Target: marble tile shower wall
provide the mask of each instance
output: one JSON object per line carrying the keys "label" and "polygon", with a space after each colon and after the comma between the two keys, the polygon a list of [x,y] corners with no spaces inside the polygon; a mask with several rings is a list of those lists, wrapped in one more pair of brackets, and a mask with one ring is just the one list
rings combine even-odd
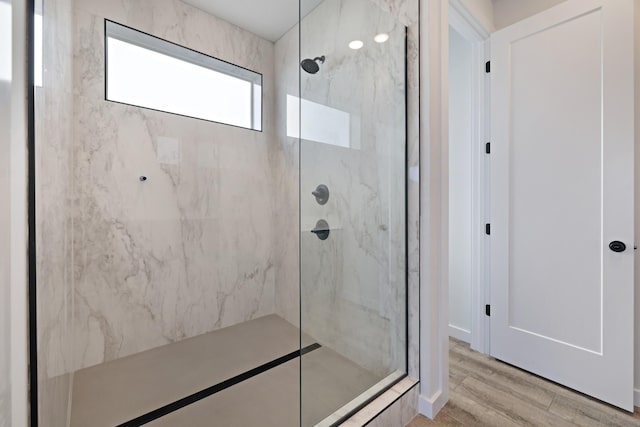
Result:
{"label": "marble tile shower wall", "polygon": [[275,130],[277,143],[272,154],[276,184],[282,191],[276,193],[276,204],[278,208],[278,214],[275,218],[275,226],[280,232],[274,248],[277,266],[276,270],[275,307],[276,313],[295,326],[300,327],[300,306],[299,225],[300,214],[299,203],[299,170],[300,164],[299,160],[300,146],[298,137],[287,136],[287,95],[298,97],[300,93],[299,40],[298,27],[297,25],[276,41],[274,54],[275,70],[275,100],[276,122]]}
{"label": "marble tile shower wall", "polygon": [[74,212],[73,185],[73,104],[72,58],[73,54],[73,0],[47,1],[42,9],[43,21],[43,85],[35,90],[36,195],[37,300],[38,366],[38,408],[42,425],[66,425],[71,392],[73,357],[73,319],[73,223]]}
{"label": "marble tile shower wall", "polygon": [[[274,44],[176,0],[76,0],[74,70],[74,187],[75,369],[86,367],[269,314],[274,312],[276,265],[273,192],[274,124],[273,98],[274,88]],[[104,101],[104,17],[114,21],[262,73],[264,101],[263,133]],[[174,161],[162,157],[164,150],[174,151]],[[141,174],[149,179],[140,183]]]}
{"label": "marble tile shower wall", "polygon": [[[10,287],[6,284],[10,283],[10,241],[6,236],[10,236],[10,207],[8,203],[4,203],[0,208],[0,233],[3,237],[0,241],[0,282],[4,285],[0,286],[0,346],[1,350],[0,355],[0,427],[9,427],[11,423],[11,417],[10,348]],[[9,82],[0,80],[0,194],[6,198],[10,193],[10,178],[9,173],[10,161],[10,110],[9,106],[11,102],[11,86]],[[4,55],[0,60],[6,61]]]}
{"label": "marble tile shower wall", "polygon": [[408,259],[407,288],[407,294],[408,358],[407,374],[415,379],[419,378],[419,342],[420,290],[420,183],[420,115],[420,38],[421,24],[419,19],[420,11],[420,0],[371,0],[387,13],[391,14],[399,22],[406,26],[406,81],[407,95],[406,102],[407,120],[406,124],[407,136],[406,159],[407,171],[406,189],[407,201],[407,255]]}
{"label": "marble tile shower wall", "polygon": [[[349,113],[351,118],[351,146],[347,148],[304,140],[299,145],[296,139],[279,136],[287,163],[288,182],[297,182],[300,170],[300,199],[291,196],[280,204],[287,217],[297,217],[299,206],[302,213],[300,247],[296,235],[281,242],[281,251],[295,261],[300,248],[302,329],[321,342],[372,371],[384,375],[395,369],[404,369],[405,285],[404,215],[405,157],[405,25],[415,25],[417,17],[417,3],[405,1],[326,0],[302,20],[301,41],[302,58],[326,55],[327,59],[317,75],[302,74],[301,98]],[[299,90],[287,67],[292,57],[297,56],[299,27],[295,27],[276,43],[276,71],[276,83],[278,120],[285,122],[286,95],[296,95]],[[297,295],[298,276],[278,278],[276,290],[277,312],[292,323],[298,321],[298,299],[293,300],[290,295]],[[309,232],[319,218],[327,218],[332,231],[329,240],[321,241]],[[331,192],[330,202],[320,207],[310,193],[319,184],[327,184]],[[408,142],[411,160],[417,165],[418,131],[410,131]],[[348,41],[368,36],[367,46],[359,52],[347,48]],[[383,45],[372,44],[372,37],[379,32],[388,32],[392,38]],[[410,44],[410,59],[417,60],[417,32],[412,30]],[[316,120],[302,109],[302,128],[306,122]],[[417,68],[413,62],[408,71],[417,79]],[[409,115],[418,113],[416,105],[411,104]],[[412,240],[410,244],[415,256],[417,243]],[[417,215],[410,215],[410,219],[417,227]],[[286,123],[279,123],[276,129],[286,129]],[[411,119],[409,123],[417,128],[417,120]],[[287,194],[299,195],[296,190]]]}
{"label": "marble tile shower wall", "polygon": [[[302,140],[301,145],[301,259],[302,329],[350,359],[381,376],[402,367],[404,350],[404,300],[404,151],[405,133],[404,108],[404,27],[368,0],[326,1],[302,21],[301,42],[304,57],[314,56],[316,52],[323,52],[328,58],[319,74],[314,75],[302,74],[302,98],[349,113],[352,121],[350,147],[346,148]],[[331,238],[322,242],[309,232],[318,218],[326,218],[332,229]],[[333,191],[330,203],[319,206],[309,192],[322,182]],[[391,38],[382,45],[371,43],[371,38],[379,32],[388,32]],[[365,40],[365,47],[358,51],[347,48],[352,39]],[[316,119],[302,109],[301,126]]]}
{"label": "marble tile shower wall", "polygon": [[[405,184],[402,171],[372,167],[389,163],[387,156],[402,156],[391,163],[404,161],[401,145],[384,146],[383,141],[404,142],[404,126],[398,113],[404,106],[404,64],[377,51],[363,59],[372,74],[363,81],[357,71],[363,63],[350,63],[332,36],[349,19],[344,0],[327,0],[306,19],[333,18],[336,29],[317,28],[303,41],[304,55],[333,54],[323,69],[339,86],[328,85],[327,76],[305,81],[303,97],[326,105],[372,115],[380,122],[381,134],[367,133],[374,123],[364,123],[359,152],[303,141],[301,162],[299,141],[286,135],[286,94],[299,96],[298,35],[296,27],[274,44],[176,0],[48,0],[45,9],[45,85],[37,100],[38,211],[39,347],[41,379],[41,419],[65,420],[70,389],[69,372],[275,312],[294,324],[299,324],[299,169],[302,165],[303,259],[304,326],[317,325],[307,332],[366,367],[378,372],[403,364],[393,358],[404,345],[404,309],[403,262],[400,242],[393,237],[403,226],[404,217],[388,218],[389,206],[404,202],[394,190]],[[256,132],[104,101],[104,17],[264,74],[264,132]],[[417,89],[412,76],[417,78],[417,0],[352,0],[369,13],[364,21],[396,34],[409,25],[409,90]],[[409,181],[409,295],[417,296],[417,181]],[[316,218],[326,214],[336,229],[332,243],[322,247],[308,231]],[[409,96],[409,166],[417,169],[417,97]],[[324,180],[332,187],[335,212],[322,211],[308,193]],[[364,89],[390,87],[374,80],[388,72],[390,66],[394,80],[391,91],[374,91],[365,100]],[[162,159],[161,151],[178,146],[178,163]],[[365,269],[371,274],[363,279],[355,269]],[[358,336],[361,331],[377,331],[374,335]],[[366,7],[362,2],[378,4],[379,9]],[[138,180],[140,174],[150,177],[144,184]],[[415,306],[408,316],[418,318]],[[381,342],[376,352],[370,342]],[[348,104],[351,95],[359,104]],[[347,211],[347,203],[359,207]]]}
{"label": "marble tile shower wall", "polygon": [[420,0],[374,0],[381,8],[394,16],[407,27],[406,61],[407,65],[407,150],[406,154],[407,174],[407,255],[408,259],[407,290],[408,360],[407,373],[415,379],[419,378],[419,326],[420,304],[419,292],[420,282],[420,172],[420,47],[419,42],[421,25],[419,21],[420,5]]}

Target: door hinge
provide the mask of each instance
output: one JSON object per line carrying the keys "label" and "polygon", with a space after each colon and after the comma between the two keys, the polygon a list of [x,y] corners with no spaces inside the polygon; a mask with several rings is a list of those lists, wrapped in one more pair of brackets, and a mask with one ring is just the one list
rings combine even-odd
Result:
{"label": "door hinge", "polygon": [[485,146],[485,150],[486,154],[490,154],[491,150],[490,149],[490,142],[487,142]]}
{"label": "door hinge", "polygon": [[485,312],[486,316],[491,316],[491,308],[490,304],[486,304],[488,305],[485,305]]}
{"label": "door hinge", "polygon": [[491,224],[487,223],[486,225],[485,223],[485,231],[486,235],[490,235],[491,233]]}
{"label": "door hinge", "polygon": [[491,61],[487,61],[485,65],[485,71],[486,73],[490,73],[491,67]]}

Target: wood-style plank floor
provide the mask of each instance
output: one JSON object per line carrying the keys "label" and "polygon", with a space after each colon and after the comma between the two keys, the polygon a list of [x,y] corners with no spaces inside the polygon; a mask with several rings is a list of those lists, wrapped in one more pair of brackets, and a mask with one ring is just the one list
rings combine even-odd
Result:
{"label": "wood-style plank floor", "polygon": [[408,427],[456,426],[640,426],[640,413],[637,408],[635,414],[630,414],[539,377],[471,350],[468,344],[450,339],[450,399],[448,403],[433,421],[421,416],[416,417]]}

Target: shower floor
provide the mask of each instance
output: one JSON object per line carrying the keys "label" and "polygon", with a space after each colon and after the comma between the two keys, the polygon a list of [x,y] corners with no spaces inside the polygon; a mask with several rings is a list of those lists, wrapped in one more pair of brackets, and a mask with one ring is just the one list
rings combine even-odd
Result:
{"label": "shower floor", "polygon": [[[243,427],[257,425],[268,427],[300,426],[300,365],[302,361],[302,426],[313,426],[382,379],[326,347],[318,346],[312,338],[302,335],[302,346],[310,349],[301,358],[291,354],[299,350],[300,334],[298,329],[276,315],[270,315],[261,318],[78,371],[74,374],[71,427],[98,426],[141,425],[132,420],[207,389],[214,388],[216,392],[195,402],[171,412],[146,424],[150,426],[206,426]],[[271,363],[279,358],[280,364]]]}

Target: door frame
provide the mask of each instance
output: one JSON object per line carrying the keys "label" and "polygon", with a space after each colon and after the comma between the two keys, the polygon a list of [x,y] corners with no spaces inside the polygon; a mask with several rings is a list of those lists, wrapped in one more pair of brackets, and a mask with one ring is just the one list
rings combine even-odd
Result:
{"label": "door frame", "polygon": [[419,228],[420,250],[419,334],[420,386],[418,409],[421,414],[433,419],[449,399],[449,341],[448,318],[448,120],[448,44],[450,3],[457,3],[457,10],[464,12],[463,16],[474,17],[459,0],[432,0],[423,3],[419,13],[421,22],[420,41],[420,210]]}
{"label": "door frame", "polygon": [[[449,28],[448,4],[460,0],[434,0],[424,3],[419,14],[424,25],[420,35],[421,75],[420,100],[421,106],[421,204],[420,239],[421,243],[420,270],[420,380],[419,412],[433,419],[448,399],[448,293],[447,275],[445,271],[448,267],[447,241],[448,223],[448,203],[447,199],[448,183],[447,153],[448,141],[448,103],[446,97],[448,88],[447,69],[448,32]],[[640,388],[636,388],[635,406],[640,406]],[[640,23],[640,8],[636,8],[636,23]],[[636,82],[640,81],[640,71],[636,70]],[[640,93],[640,85],[636,83],[636,94]],[[636,132],[636,142],[640,141],[640,132]],[[640,64],[640,55],[636,55],[636,64]],[[636,109],[636,118],[640,118],[640,109]],[[640,159],[640,150],[636,150],[636,159]],[[636,195],[640,194],[640,186],[636,186]],[[640,40],[640,33],[636,32],[636,40]],[[640,228],[636,226],[636,237]],[[639,280],[636,272],[636,285]],[[636,53],[640,50],[636,45]]]}
{"label": "door frame", "polygon": [[471,147],[471,182],[471,259],[469,267],[471,274],[471,309],[470,342],[471,348],[481,353],[488,354],[490,350],[490,322],[485,313],[485,305],[490,304],[489,269],[489,239],[485,232],[485,224],[490,222],[489,184],[490,170],[489,157],[485,151],[485,144],[490,142],[490,75],[485,69],[485,63],[490,60],[490,32],[468,9],[461,0],[449,0],[449,26],[465,38],[472,46],[472,62],[474,66],[472,73],[471,92],[472,112],[471,135],[472,142]]}

